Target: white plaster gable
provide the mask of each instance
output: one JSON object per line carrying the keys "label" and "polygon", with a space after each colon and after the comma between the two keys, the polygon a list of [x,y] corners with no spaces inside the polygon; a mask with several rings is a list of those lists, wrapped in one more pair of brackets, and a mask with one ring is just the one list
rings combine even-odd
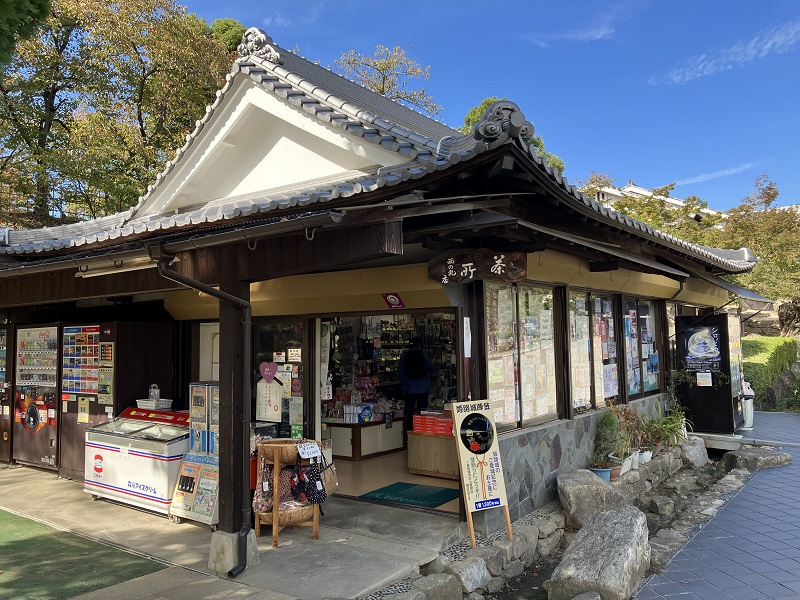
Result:
{"label": "white plaster gable", "polygon": [[233,198],[297,186],[312,181],[335,181],[339,174],[343,180],[362,174],[373,173],[380,167],[401,164],[406,160],[402,156],[324,122],[268,92],[249,79],[241,78],[228,93],[223,106],[219,107],[192,145],[166,179],[136,212],[136,219],[193,208]]}

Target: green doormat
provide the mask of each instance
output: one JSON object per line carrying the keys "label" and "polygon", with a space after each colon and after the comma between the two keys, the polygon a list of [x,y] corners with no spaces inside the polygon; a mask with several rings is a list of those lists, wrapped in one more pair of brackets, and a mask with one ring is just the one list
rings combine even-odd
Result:
{"label": "green doormat", "polygon": [[440,487],[399,482],[359,496],[360,498],[429,508],[434,508],[459,497],[459,490]]}
{"label": "green doormat", "polygon": [[51,600],[68,599],[161,570],[165,565],[74,535],[54,529],[34,521],[0,510],[0,599]]}

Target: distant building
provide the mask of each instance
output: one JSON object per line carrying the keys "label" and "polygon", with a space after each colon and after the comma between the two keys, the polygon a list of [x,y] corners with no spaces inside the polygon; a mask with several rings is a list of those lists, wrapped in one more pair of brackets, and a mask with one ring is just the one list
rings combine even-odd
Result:
{"label": "distant building", "polygon": [[[653,197],[652,191],[637,185],[630,180],[628,182],[624,187],[620,188],[612,186],[600,188],[595,199],[611,209],[617,201],[626,198],[638,198]],[[695,219],[699,221],[705,216],[721,216],[723,219],[728,217],[725,214],[710,208],[705,208],[700,211],[698,215],[695,215]],[[663,201],[667,204],[677,208],[682,206],[686,203],[682,199],[664,196],[657,196],[657,198]]]}

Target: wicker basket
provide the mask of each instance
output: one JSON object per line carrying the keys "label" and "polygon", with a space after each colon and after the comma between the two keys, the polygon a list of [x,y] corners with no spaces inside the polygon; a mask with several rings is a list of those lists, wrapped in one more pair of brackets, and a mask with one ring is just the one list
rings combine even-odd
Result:
{"label": "wicker basket", "polygon": [[[279,510],[279,520],[278,527],[298,525],[312,520],[314,513],[314,505],[310,505],[288,510]],[[257,514],[261,524],[271,525],[273,518],[273,512]]]}
{"label": "wicker basket", "polygon": [[[290,465],[295,463],[298,453],[296,444],[308,442],[312,442],[315,440],[297,439],[277,438],[262,441],[258,443],[259,455],[264,459],[270,462],[275,462],[276,452],[282,465]],[[321,446],[320,442],[316,443]]]}

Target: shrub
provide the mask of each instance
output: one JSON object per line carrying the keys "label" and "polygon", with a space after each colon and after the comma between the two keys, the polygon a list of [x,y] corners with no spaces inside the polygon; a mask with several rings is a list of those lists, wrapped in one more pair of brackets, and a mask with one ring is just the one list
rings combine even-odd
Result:
{"label": "shrub", "polygon": [[745,380],[751,384],[757,399],[764,399],[767,387],[772,384],[781,373],[796,362],[798,354],[797,342],[794,338],[749,336],[742,339],[743,365]]}

